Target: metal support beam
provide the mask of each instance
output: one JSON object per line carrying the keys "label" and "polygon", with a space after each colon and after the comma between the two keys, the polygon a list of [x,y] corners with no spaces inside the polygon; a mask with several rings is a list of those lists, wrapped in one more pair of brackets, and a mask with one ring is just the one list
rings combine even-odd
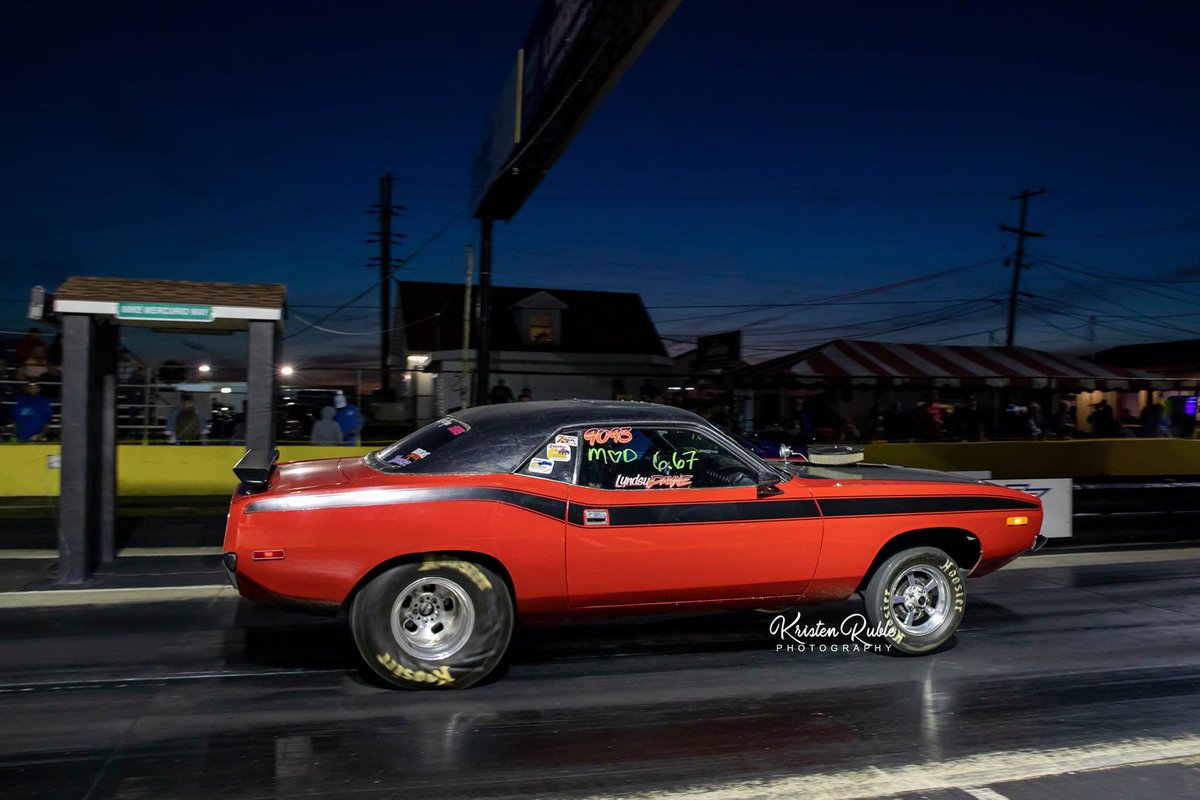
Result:
{"label": "metal support beam", "polygon": [[478,345],[476,364],[477,368],[476,377],[475,406],[488,403],[490,384],[491,322],[492,241],[493,219],[481,219],[480,276],[479,306],[477,336]]}
{"label": "metal support beam", "polygon": [[274,402],[278,346],[277,323],[272,321],[250,321],[249,326],[249,346],[247,380],[246,441],[247,449],[273,449],[275,445],[275,423]]}
{"label": "metal support beam", "polygon": [[119,330],[115,323],[99,323],[96,328],[96,351],[95,355],[97,431],[96,509],[99,546],[99,561],[104,564],[112,564],[116,555],[117,433],[117,401]]}
{"label": "metal support beam", "polygon": [[61,584],[81,585],[95,568],[98,552],[96,545],[96,474],[98,466],[98,415],[95,409],[96,382],[94,378],[95,326],[90,315],[64,314],[62,318],[63,353],[60,500],[58,527],[59,562],[58,579]]}

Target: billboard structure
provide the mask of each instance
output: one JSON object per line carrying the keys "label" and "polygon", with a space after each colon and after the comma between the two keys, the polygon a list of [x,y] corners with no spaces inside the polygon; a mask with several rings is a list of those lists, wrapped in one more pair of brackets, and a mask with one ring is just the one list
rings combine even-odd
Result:
{"label": "billboard structure", "polygon": [[545,0],[521,49],[517,53],[472,169],[472,206],[478,219],[511,220],[599,103],[675,9],[680,0]]}
{"label": "billboard structure", "polygon": [[741,330],[736,330],[722,333],[698,337],[696,351],[695,368],[700,371],[716,371],[735,368],[741,364]]}
{"label": "billboard structure", "polygon": [[512,219],[608,91],[635,60],[681,0],[545,0],[522,47],[517,51],[486,133],[472,165],[471,206],[481,225],[479,315],[479,346],[476,365],[475,402],[483,402],[488,390],[490,363],[490,305],[492,222]]}

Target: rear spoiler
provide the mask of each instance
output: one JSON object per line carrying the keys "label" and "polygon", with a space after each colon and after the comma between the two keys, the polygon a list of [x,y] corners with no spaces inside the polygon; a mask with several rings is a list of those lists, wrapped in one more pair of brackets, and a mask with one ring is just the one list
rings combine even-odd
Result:
{"label": "rear spoiler", "polygon": [[233,468],[234,473],[242,483],[264,489],[274,468],[274,464],[280,454],[278,449],[249,449]]}

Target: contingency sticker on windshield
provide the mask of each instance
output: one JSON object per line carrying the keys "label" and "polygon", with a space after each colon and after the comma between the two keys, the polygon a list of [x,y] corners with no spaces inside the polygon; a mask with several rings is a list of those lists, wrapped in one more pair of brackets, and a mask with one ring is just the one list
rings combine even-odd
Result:
{"label": "contingency sticker on windshield", "polygon": [[469,430],[469,426],[457,420],[450,418],[445,418],[439,421],[442,426],[446,428],[448,432],[456,436],[464,433]]}
{"label": "contingency sticker on windshield", "polygon": [[569,446],[554,444],[547,445],[546,457],[551,461],[568,462],[571,460],[571,449]]}
{"label": "contingency sticker on windshield", "polygon": [[554,444],[570,447],[578,446],[578,437],[574,435],[559,434],[555,436]]}
{"label": "contingency sticker on windshield", "polygon": [[535,474],[550,475],[554,469],[555,462],[546,458],[533,458],[528,467],[528,471]]}
{"label": "contingency sticker on windshield", "polygon": [[407,467],[417,462],[435,456],[442,447],[470,430],[470,426],[452,417],[445,417],[435,422],[429,424],[380,452],[379,457],[389,465],[401,468]]}

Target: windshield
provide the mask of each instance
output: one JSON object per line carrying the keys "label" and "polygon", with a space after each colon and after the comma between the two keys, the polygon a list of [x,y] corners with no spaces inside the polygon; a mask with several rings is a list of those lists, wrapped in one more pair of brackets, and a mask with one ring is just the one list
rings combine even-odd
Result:
{"label": "windshield", "polygon": [[452,417],[446,417],[419,429],[403,439],[373,454],[379,465],[389,470],[401,470],[436,456],[470,431],[470,425]]}

